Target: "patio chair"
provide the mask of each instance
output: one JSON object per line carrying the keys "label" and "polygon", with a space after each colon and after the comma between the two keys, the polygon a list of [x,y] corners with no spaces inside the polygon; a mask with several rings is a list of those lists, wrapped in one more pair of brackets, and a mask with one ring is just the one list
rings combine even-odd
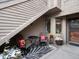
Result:
{"label": "patio chair", "polygon": [[45,35],[41,33],[39,37],[40,45],[43,46],[47,45],[48,39]]}

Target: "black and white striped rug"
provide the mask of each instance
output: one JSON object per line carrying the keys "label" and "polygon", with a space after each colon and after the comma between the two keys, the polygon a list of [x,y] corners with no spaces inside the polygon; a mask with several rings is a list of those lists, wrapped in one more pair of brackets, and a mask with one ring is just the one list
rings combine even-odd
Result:
{"label": "black and white striped rug", "polygon": [[51,47],[47,46],[40,46],[32,48],[31,48],[30,52],[22,59],[38,59],[47,53],[53,50]]}

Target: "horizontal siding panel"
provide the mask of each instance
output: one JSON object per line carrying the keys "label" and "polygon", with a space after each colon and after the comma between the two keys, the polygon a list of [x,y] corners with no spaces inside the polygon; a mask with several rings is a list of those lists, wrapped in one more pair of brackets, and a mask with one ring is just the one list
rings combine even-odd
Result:
{"label": "horizontal siding panel", "polygon": [[17,27],[20,26],[15,24],[15,25],[10,24],[12,25],[6,24],[0,24],[0,27]]}
{"label": "horizontal siding panel", "polygon": [[0,19],[0,24],[1,22],[4,23],[14,23],[17,24],[15,23],[20,24],[23,22],[17,22],[13,21],[1,20]]}
{"label": "horizontal siding panel", "polygon": [[15,24],[9,23],[0,23],[0,27],[1,25],[6,26],[10,26],[8,25],[13,26],[21,26],[19,24]]}
{"label": "horizontal siding panel", "polygon": [[20,20],[9,18],[4,18],[6,17],[2,18],[4,17],[0,17],[0,21],[3,20],[3,21],[7,21],[18,22],[24,23],[25,21],[18,19]]}
{"label": "horizontal siding panel", "polygon": [[0,27],[0,30],[8,30],[6,29],[12,30],[17,28],[15,27]]}
{"label": "horizontal siding panel", "polygon": [[4,20],[6,21],[3,20],[0,20],[0,23],[10,23],[21,24],[23,22],[16,22]]}
{"label": "horizontal siding panel", "polygon": [[28,19],[23,19],[10,17],[8,16],[9,17],[4,16],[0,16],[0,20],[4,20],[11,21],[19,22],[23,22],[23,23]]}
{"label": "horizontal siding panel", "polygon": [[8,33],[12,31],[13,30],[0,30],[0,33]]}
{"label": "horizontal siding panel", "polygon": [[9,33],[0,33],[0,35],[7,35]]}
{"label": "horizontal siding panel", "polygon": [[0,29],[0,31],[13,31],[15,29],[11,29],[5,28],[7,29]]}
{"label": "horizontal siding panel", "polygon": [[22,25],[21,23],[15,23],[5,22],[1,22],[0,20],[0,24],[11,24],[15,25],[13,24]]}
{"label": "horizontal siding panel", "polygon": [[5,36],[6,35],[0,35],[0,39]]}
{"label": "horizontal siding panel", "polygon": [[5,33],[1,34],[0,33],[0,37],[3,37],[7,35],[8,34],[3,34]]}
{"label": "horizontal siding panel", "polygon": [[6,35],[0,35],[0,37],[4,37]]}

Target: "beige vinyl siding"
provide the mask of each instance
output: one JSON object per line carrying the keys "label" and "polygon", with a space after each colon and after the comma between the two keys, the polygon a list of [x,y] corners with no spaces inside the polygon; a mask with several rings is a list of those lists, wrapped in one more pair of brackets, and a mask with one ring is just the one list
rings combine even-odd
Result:
{"label": "beige vinyl siding", "polygon": [[[12,36],[8,38],[8,36],[10,36],[10,33],[13,33],[13,35],[15,35],[13,32],[15,32],[17,29],[24,24],[29,22],[29,21],[31,21],[31,18],[32,18],[36,16],[40,13],[47,9],[46,1],[45,0],[29,0],[29,1],[23,2],[6,8],[0,9],[0,45],[4,42],[1,42],[1,41],[4,41],[5,42],[7,39],[10,39]],[[16,34],[17,34],[19,31],[16,32]],[[6,40],[3,40],[5,38]],[[21,29],[18,29],[21,30]],[[34,20],[36,20],[34,19]],[[33,20],[32,20],[33,21]],[[27,25],[26,25],[27,26]]]}
{"label": "beige vinyl siding", "polygon": [[[55,7],[58,9],[56,10],[60,10],[57,8],[58,6],[58,1],[56,0],[54,0],[50,3],[53,5],[49,8],[48,4],[48,0],[18,0],[14,2],[16,2],[13,6],[13,3],[12,2],[8,2],[4,4],[5,3],[1,4],[0,5],[0,45],[7,41],[12,37],[18,33],[30,24],[44,14],[51,9],[55,8]],[[53,4],[54,2],[53,1],[57,1],[55,3],[57,4]]]}
{"label": "beige vinyl siding", "polygon": [[76,13],[79,13],[79,0],[61,0],[62,4],[61,2],[61,8],[62,12],[57,16],[63,16]]}
{"label": "beige vinyl siding", "polygon": [[47,18],[46,20],[45,16],[43,16],[41,17],[35,21],[30,25],[25,28],[25,29],[20,32],[26,40],[28,37],[29,36],[34,35],[32,36],[36,35],[34,36],[39,36],[40,33],[43,32],[41,33],[46,33],[46,22]]}

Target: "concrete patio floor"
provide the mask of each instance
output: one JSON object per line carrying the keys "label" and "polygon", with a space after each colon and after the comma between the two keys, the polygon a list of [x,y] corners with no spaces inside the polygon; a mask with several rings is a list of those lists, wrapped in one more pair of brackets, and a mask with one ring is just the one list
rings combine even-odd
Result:
{"label": "concrete patio floor", "polygon": [[79,59],[79,46],[69,45],[64,45],[62,46],[57,48],[56,50],[52,51],[45,55],[41,58],[39,59]]}

